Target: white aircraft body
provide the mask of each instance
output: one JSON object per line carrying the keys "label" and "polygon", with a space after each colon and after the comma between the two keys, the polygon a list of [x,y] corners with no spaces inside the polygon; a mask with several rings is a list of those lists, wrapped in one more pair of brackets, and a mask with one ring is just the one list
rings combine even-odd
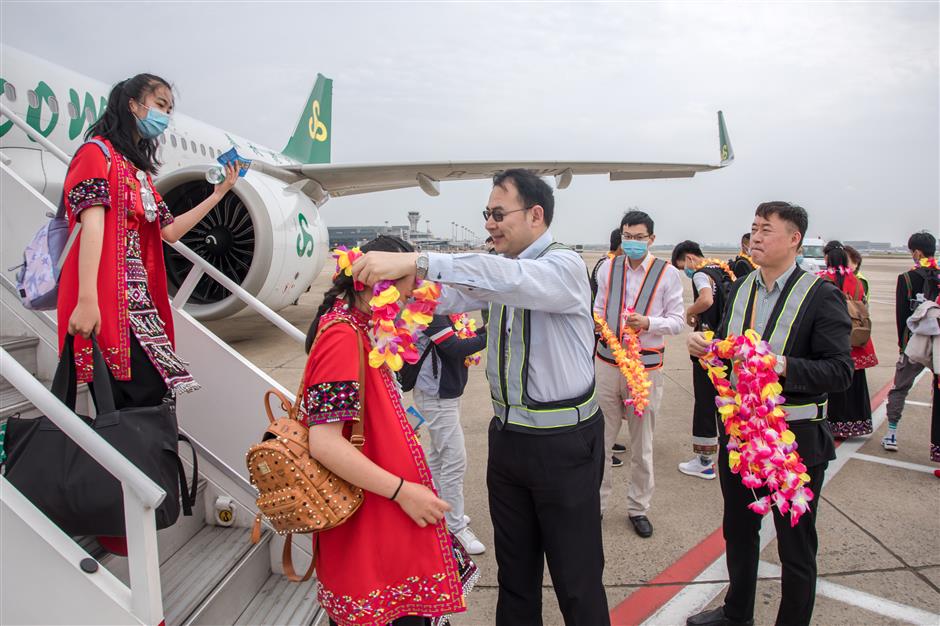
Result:
{"label": "white aircraft body", "polygon": [[[729,165],[734,159],[721,112],[719,116],[720,165],[610,162],[527,162],[489,161],[364,164],[346,165],[330,163],[332,81],[319,74],[294,132],[283,150],[277,151],[177,112],[161,139],[158,158],[164,163],[154,183],[173,213],[182,213],[208,196],[212,187],[205,180],[206,171],[215,165],[215,157],[235,146],[241,156],[254,160],[250,170],[214,209],[181,241],[275,311],[295,302],[319,273],[329,258],[327,228],[318,210],[329,198],[417,186],[433,197],[440,193],[440,181],[488,179],[501,170],[516,166],[532,169],[543,176],[554,176],[556,189],[566,189],[575,175],[607,174],[611,181],[689,177]],[[0,103],[69,155],[84,142],[84,133],[101,114],[112,86],[4,45],[0,70]],[[7,118],[0,121],[0,148],[11,169],[56,204],[60,201],[66,167]],[[201,278],[186,309],[199,319],[216,319],[237,313],[246,305],[208,277]],[[171,291],[180,285],[191,267],[189,262],[167,246],[167,269]]]}

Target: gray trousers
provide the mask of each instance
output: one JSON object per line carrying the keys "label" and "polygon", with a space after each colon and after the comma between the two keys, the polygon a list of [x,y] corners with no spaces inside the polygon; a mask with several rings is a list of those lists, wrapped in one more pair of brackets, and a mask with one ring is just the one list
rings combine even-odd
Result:
{"label": "gray trousers", "polygon": [[900,421],[906,398],[918,374],[924,369],[923,365],[911,361],[903,352],[897,360],[893,386],[888,395],[886,412],[889,423],[895,425]]}
{"label": "gray trousers", "polygon": [[466,527],[464,520],[464,497],[463,490],[464,478],[467,466],[467,456],[464,437],[459,414],[460,399],[442,399],[438,396],[425,393],[415,387],[413,394],[414,404],[426,421],[431,442],[427,452],[428,464],[440,498],[447,502],[453,508],[444,515],[448,529],[456,535]]}

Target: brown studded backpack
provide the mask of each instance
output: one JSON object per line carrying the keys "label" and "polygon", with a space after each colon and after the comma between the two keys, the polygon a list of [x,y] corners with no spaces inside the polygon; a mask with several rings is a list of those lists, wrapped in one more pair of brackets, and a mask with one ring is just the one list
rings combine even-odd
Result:
{"label": "brown studded backpack", "polygon": [[[260,541],[261,517],[265,517],[279,534],[286,535],[283,553],[283,564],[285,575],[294,582],[304,582],[312,576],[316,561],[316,548],[309,568],[302,578],[294,572],[291,553],[292,535],[296,533],[314,533],[339,526],[349,519],[363,502],[363,490],[338,476],[309,455],[309,429],[299,418],[299,407],[304,389],[302,380],[296,400],[292,403],[278,390],[272,389],[265,393],[264,404],[270,424],[262,437],[262,441],[249,449],[246,458],[251,483],[258,491],[257,505],[259,510],[252,533],[252,543]],[[363,337],[356,328],[359,352],[359,419],[353,423],[350,442],[359,449],[365,442],[363,434],[365,395],[365,362],[363,356]],[[280,408],[287,414],[275,419],[270,403],[272,396],[280,398]],[[336,319],[319,329],[317,339],[332,325],[345,322]]]}

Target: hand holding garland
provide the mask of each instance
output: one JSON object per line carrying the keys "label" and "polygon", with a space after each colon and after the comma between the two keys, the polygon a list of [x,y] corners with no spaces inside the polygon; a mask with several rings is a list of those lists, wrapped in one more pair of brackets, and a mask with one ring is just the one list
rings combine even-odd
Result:
{"label": "hand holding garland", "polygon": [[626,346],[622,345],[615,334],[611,330],[603,318],[594,312],[595,322],[598,326],[602,337],[614,356],[618,367],[628,384],[631,397],[624,401],[625,406],[632,406],[636,415],[641,418],[649,402],[649,392],[651,385],[641,359],[639,339],[638,332],[628,329],[624,331],[624,340]]}

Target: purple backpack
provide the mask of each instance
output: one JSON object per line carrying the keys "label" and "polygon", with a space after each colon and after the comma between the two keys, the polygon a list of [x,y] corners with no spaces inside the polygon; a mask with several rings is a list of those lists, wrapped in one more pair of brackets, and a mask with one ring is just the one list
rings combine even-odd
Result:
{"label": "purple backpack", "polygon": [[[24,250],[23,263],[9,270],[19,269],[16,275],[16,288],[25,308],[32,310],[54,310],[57,306],[57,296],[59,275],[70,250],[81,229],[81,224],[78,222],[70,237],[68,220],[65,215],[64,190],[56,214],[46,214],[51,218],[34,236]],[[95,144],[103,151],[110,169],[111,156],[107,146],[103,142],[93,139],[82,145]]]}

